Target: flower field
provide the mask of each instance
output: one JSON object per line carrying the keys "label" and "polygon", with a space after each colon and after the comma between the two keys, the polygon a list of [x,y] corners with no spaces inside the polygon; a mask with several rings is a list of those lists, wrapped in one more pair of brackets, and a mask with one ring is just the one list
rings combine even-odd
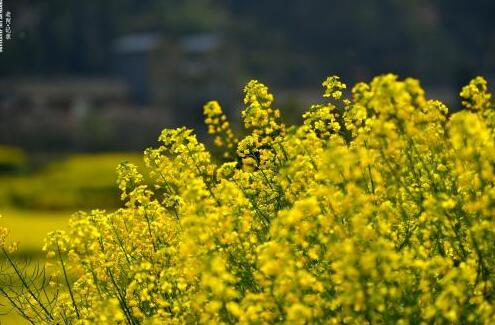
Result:
{"label": "flower field", "polygon": [[384,75],[349,88],[335,75],[324,81],[323,103],[312,105],[302,117],[302,125],[286,127],[267,87],[256,80],[246,84],[242,115],[246,136],[235,135],[219,103],[212,101],[204,106],[205,122],[223,154],[220,158],[212,155],[189,128],[163,130],[158,147],[144,151],[144,169],[125,162],[117,167],[122,207],[112,213],[101,210],[75,213],[66,229],[49,233],[43,248],[48,262],[33,272],[21,268],[13,256],[17,245],[9,240],[8,229],[0,227],[0,253],[3,257],[0,292],[19,315],[31,323],[64,324],[401,324],[460,323],[495,324],[495,107],[483,77],[474,78],[460,93],[463,109],[451,115],[441,102],[427,98],[417,79],[400,80],[394,75]]}

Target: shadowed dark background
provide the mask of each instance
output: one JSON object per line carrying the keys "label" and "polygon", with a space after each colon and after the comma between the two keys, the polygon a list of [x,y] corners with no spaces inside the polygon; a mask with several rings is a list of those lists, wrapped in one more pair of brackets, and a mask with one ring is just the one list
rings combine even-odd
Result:
{"label": "shadowed dark background", "polygon": [[243,84],[253,77],[268,84],[276,94],[289,120],[295,120],[307,104],[318,99],[321,81],[329,74],[339,74],[345,82],[366,81],[375,75],[388,72],[419,78],[431,96],[445,101],[454,109],[458,107],[457,94],[460,86],[479,73],[491,80],[495,74],[495,2],[487,0],[475,1],[447,0],[401,0],[307,1],[285,0],[264,1],[204,0],[47,0],[41,1],[5,0],[4,7],[13,11],[13,41],[5,41],[5,52],[0,57],[0,143],[18,146],[31,151],[69,152],[90,151],[140,150],[153,143],[162,128],[186,125],[201,129],[201,107],[208,99],[219,99],[233,118],[238,118]]}

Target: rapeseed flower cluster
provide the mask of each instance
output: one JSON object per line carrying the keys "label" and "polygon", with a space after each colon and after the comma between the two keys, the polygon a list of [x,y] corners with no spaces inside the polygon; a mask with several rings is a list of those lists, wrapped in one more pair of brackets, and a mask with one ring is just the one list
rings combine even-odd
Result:
{"label": "rapeseed flower cluster", "polygon": [[[97,324],[257,324],[274,323],[297,324],[364,324],[495,323],[495,108],[484,79],[478,77],[461,90],[464,109],[451,115],[441,102],[427,98],[418,81],[389,74],[374,78],[370,83],[359,83],[350,90],[335,76],[323,82],[325,102],[313,105],[304,116],[302,126],[286,127],[280,120],[280,111],[273,107],[274,98],[265,85],[253,80],[245,87],[245,109],[241,112],[248,135],[237,141],[218,102],[209,102],[205,107],[206,122],[218,145],[225,149],[224,161],[219,163],[189,129],[164,130],[160,137],[160,146],[145,151],[146,171],[126,162],[118,166],[118,181],[124,207],[114,212],[95,211],[73,215],[69,230],[50,233],[43,248],[50,260],[46,270],[51,292],[32,281],[20,289],[2,289],[22,316],[34,323]],[[0,243],[7,257],[5,231],[0,229]]]}

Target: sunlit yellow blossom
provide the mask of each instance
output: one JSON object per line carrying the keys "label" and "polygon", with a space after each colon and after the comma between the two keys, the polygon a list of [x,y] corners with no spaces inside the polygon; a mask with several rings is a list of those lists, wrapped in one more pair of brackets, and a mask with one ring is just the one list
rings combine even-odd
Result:
{"label": "sunlit yellow blossom", "polygon": [[[246,85],[242,115],[247,134],[238,141],[217,101],[204,105],[205,121],[215,143],[223,149],[223,160],[210,153],[191,130],[183,128],[162,131],[158,147],[145,150],[143,171],[126,162],[117,167],[123,207],[113,212],[98,210],[74,214],[67,231],[52,231],[45,240],[46,267],[32,277],[16,264],[7,230],[0,226],[0,250],[1,254],[0,293],[10,301],[14,310],[32,323],[59,324],[398,324],[495,324],[495,108],[485,80],[478,77],[460,91],[465,110],[449,115],[446,105],[427,98],[418,80],[388,74],[355,85],[348,95],[346,85],[333,75],[324,81],[324,102],[315,104],[303,115],[302,125],[287,128],[282,121],[280,110],[273,107],[275,99],[264,84],[253,80]],[[21,287],[3,285],[17,276]]]}

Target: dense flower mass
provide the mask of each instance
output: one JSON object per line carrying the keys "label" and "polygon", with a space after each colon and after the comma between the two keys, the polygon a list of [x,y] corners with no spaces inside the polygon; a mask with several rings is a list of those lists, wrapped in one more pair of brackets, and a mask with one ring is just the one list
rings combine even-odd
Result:
{"label": "dense flower mass", "polygon": [[[188,128],[162,131],[159,147],[145,150],[146,171],[141,171],[126,162],[117,167],[124,206],[116,212],[95,211],[77,214],[70,220],[70,230],[50,233],[44,248],[50,260],[44,279],[49,277],[51,289],[46,291],[33,280],[18,290],[1,289],[22,315],[33,322],[77,324],[256,324],[275,323],[298,324],[360,324],[495,323],[495,107],[483,78],[476,78],[460,92],[464,109],[451,115],[441,102],[427,98],[417,79],[400,80],[394,75],[384,75],[354,86],[350,92],[337,76],[323,82],[325,102],[313,105],[304,115],[302,125],[289,127],[280,122],[280,111],[273,106],[274,98],[265,85],[253,80],[245,88],[245,109],[241,112],[248,135],[237,140],[218,102],[209,102],[205,107],[206,122],[217,144],[226,150],[222,160],[213,156]],[[0,241],[4,254],[9,257],[4,230],[0,230]]]}

